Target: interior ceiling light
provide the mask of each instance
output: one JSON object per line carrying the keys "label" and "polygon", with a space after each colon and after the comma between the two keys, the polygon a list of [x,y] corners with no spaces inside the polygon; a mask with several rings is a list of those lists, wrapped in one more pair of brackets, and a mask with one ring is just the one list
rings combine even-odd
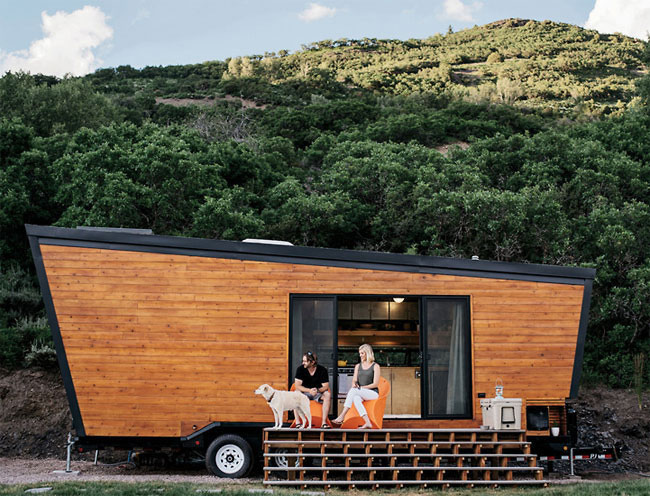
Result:
{"label": "interior ceiling light", "polygon": [[393,297],[393,301],[397,303],[401,303],[403,302],[405,298],[403,297]]}

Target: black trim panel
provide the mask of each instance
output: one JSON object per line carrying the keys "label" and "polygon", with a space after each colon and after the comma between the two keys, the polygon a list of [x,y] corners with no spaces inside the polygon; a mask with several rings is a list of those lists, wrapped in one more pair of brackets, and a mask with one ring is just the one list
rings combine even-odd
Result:
{"label": "black trim panel", "polygon": [[239,428],[248,429],[262,429],[268,427],[272,427],[275,423],[261,422],[213,422],[187,436],[182,437],[178,440],[185,442],[201,436],[213,430],[218,429],[226,430]]}
{"label": "black trim panel", "polygon": [[508,262],[478,261],[448,258],[320,248],[301,247],[177,237],[88,230],[26,225],[27,235],[40,237],[40,243],[95,248],[113,249],[234,259],[373,269],[396,271],[510,279],[569,284],[583,284],[583,279],[593,279],[596,273],[594,269]]}
{"label": "black trim panel", "polygon": [[577,343],[576,344],[576,353],[574,362],[574,366],[570,391],[570,399],[577,399],[580,380],[581,378],[584,353],[588,324],[593,280],[585,280],[584,285],[583,300],[582,304]]}
{"label": "black trim panel", "polygon": [[274,423],[264,422],[214,422],[193,433],[189,436],[175,437],[101,436],[76,436],[75,443],[82,446],[91,446],[99,448],[122,448],[126,449],[147,448],[194,447],[192,446],[187,446],[187,442],[201,437],[207,433],[216,430],[228,433],[248,434],[249,435],[253,433],[261,438],[262,434],[264,428],[272,427]]}
{"label": "black trim panel", "polygon": [[64,385],[72,416],[73,427],[78,436],[85,436],[85,430],[76,395],[58,322],[45,270],[39,243],[36,237],[29,236],[29,240],[32,253],[47,315],[55,347]]}

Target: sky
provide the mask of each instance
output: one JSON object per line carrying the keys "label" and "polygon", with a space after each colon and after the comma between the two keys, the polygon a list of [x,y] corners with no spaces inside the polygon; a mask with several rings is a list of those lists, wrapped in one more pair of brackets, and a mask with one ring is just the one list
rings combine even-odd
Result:
{"label": "sky", "polygon": [[189,64],[282,50],[297,51],[303,44],[328,39],[350,38],[416,39],[447,32],[450,25],[456,31],[508,18],[520,18],[564,22],[608,33],[618,32],[645,40],[650,30],[650,0],[314,0],[86,0],[0,0],[0,74],[20,70],[57,76],[86,74],[98,68],[130,65],[136,68],[163,65]]}

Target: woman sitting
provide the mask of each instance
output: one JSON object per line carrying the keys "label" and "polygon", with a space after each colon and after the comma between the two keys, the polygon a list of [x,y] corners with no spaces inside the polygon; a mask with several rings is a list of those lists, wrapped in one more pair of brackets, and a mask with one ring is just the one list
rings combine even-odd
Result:
{"label": "woman sitting", "polygon": [[364,344],[359,347],[360,363],[356,365],[354,371],[352,388],[348,391],[343,410],[337,418],[331,422],[339,425],[343,423],[346,414],[353,404],[365,422],[359,429],[371,428],[372,426],[363,403],[365,401],[378,399],[378,389],[380,377],[380,366],[375,362],[373,350],[369,344]]}

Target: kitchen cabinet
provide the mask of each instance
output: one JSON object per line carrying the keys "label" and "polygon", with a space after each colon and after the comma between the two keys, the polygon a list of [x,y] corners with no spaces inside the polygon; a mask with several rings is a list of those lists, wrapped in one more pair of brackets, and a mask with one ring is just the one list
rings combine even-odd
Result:
{"label": "kitchen cabinet", "polygon": [[390,319],[395,320],[419,320],[418,309],[418,302],[406,302],[398,303],[391,301],[389,309],[390,311]]}
{"label": "kitchen cabinet", "polygon": [[371,320],[385,320],[389,319],[389,302],[385,301],[377,301],[375,302],[371,302],[370,307],[370,312]]}
{"label": "kitchen cabinet", "polygon": [[[391,389],[387,402],[387,410],[385,415],[408,415],[419,416],[421,412],[420,393],[420,382],[419,375],[420,367],[386,367],[381,370],[386,372],[383,375],[390,381]],[[388,405],[390,402],[390,413],[388,413]]]}
{"label": "kitchen cabinet", "polygon": [[339,300],[338,307],[338,316],[339,320],[356,320],[360,321],[379,320],[419,320],[418,303],[413,301],[407,302],[397,303],[393,301],[353,301]]}
{"label": "kitchen cabinet", "polygon": [[352,301],[339,300],[338,305],[338,320],[350,320],[352,317]]}
{"label": "kitchen cabinet", "polygon": [[352,320],[371,320],[371,302],[367,301],[352,301]]}
{"label": "kitchen cabinet", "polygon": [[[421,412],[420,393],[420,382],[419,375],[420,367],[382,367],[381,372],[383,377],[389,382],[391,389],[387,398],[384,416],[400,415],[419,416]],[[351,376],[344,378],[339,373],[339,390],[341,393],[347,389],[351,380]],[[344,402],[344,398],[338,398],[339,413],[342,410]]]}

